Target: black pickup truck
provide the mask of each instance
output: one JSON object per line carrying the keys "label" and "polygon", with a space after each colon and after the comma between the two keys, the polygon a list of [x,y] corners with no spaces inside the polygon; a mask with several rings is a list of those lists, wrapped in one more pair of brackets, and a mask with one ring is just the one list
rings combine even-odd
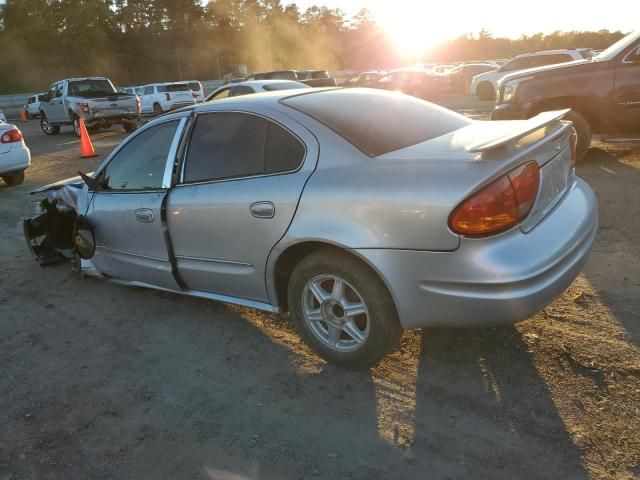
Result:
{"label": "black pickup truck", "polygon": [[586,153],[594,133],[600,134],[603,142],[640,142],[640,30],[626,36],[590,60],[583,60],[525,70],[507,76],[501,79],[497,103],[491,115],[492,120],[504,120],[527,119],[543,111],[571,108],[564,118],[572,121],[578,136],[577,147],[579,158]]}

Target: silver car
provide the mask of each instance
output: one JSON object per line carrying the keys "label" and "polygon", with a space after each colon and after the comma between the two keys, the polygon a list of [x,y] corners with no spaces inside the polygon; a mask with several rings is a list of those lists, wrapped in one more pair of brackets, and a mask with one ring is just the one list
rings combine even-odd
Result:
{"label": "silver car", "polygon": [[567,111],[547,112],[526,121],[478,122],[411,96],[371,89],[307,89],[245,96],[207,103],[159,117],[128,137],[92,174],[39,189],[45,196],[42,213],[24,221],[25,236],[35,257],[43,264],[71,257],[76,269],[96,273],[116,283],[160,289],[277,312],[289,311],[300,334],[319,355],[336,364],[354,368],[370,366],[395,347],[403,329],[436,326],[481,326],[522,321],[552,302],[577,276],[597,233],[597,205],[593,191],[574,174],[575,138],[571,123],[560,120]]}

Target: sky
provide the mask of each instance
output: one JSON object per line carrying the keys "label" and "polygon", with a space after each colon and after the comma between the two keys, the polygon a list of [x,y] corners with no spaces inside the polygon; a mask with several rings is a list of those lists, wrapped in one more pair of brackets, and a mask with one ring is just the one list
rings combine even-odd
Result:
{"label": "sky", "polygon": [[[512,1],[498,0],[398,0],[293,0],[302,11],[314,3],[343,9],[350,17],[364,7],[370,10],[377,23],[385,27],[396,41],[406,49],[422,49],[440,41],[451,39],[466,33],[477,33],[482,27],[488,30],[495,36],[518,37],[523,34],[550,33],[556,30],[621,30],[625,33],[640,28],[637,21],[640,16],[640,0],[609,0],[605,2],[592,0],[516,0]],[[283,0],[283,5],[290,2]]]}

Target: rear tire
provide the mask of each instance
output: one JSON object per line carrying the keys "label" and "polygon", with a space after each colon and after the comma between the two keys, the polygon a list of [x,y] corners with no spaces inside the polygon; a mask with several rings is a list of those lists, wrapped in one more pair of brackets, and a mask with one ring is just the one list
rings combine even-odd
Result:
{"label": "rear tire", "polygon": [[565,120],[569,120],[572,122],[577,134],[577,161],[583,158],[587,152],[591,143],[592,135],[592,130],[590,125],[586,119],[579,113],[574,110],[570,110],[563,118]]}
{"label": "rear tire", "polygon": [[49,136],[54,135],[58,135],[60,132],[60,127],[58,126],[50,125],[46,116],[44,113],[41,113],[40,122],[41,128],[44,133]]}
{"label": "rear tire", "polygon": [[159,103],[154,103],[153,107],[154,115],[156,115],[157,116],[162,114],[163,112],[163,110]]}
{"label": "rear tire", "polygon": [[[398,344],[402,331],[393,301],[386,287],[377,275],[364,264],[352,256],[331,247],[317,251],[303,259],[295,268],[289,281],[288,300],[293,322],[300,336],[317,354],[331,363],[351,369],[361,369],[373,366]],[[336,282],[343,287],[336,287]]]}
{"label": "rear tire", "polygon": [[485,81],[480,83],[477,88],[477,96],[482,100],[495,100],[496,96],[496,91],[491,83]]}
{"label": "rear tire", "polygon": [[13,173],[2,176],[3,179],[8,186],[14,186],[22,184],[24,181],[25,176],[24,171],[20,171],[18,172],[13,172]]}

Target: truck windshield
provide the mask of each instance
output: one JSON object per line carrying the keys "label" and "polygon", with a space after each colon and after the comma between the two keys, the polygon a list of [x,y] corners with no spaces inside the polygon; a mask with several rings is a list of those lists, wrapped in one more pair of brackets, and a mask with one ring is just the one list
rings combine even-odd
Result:
{"label": "truck windshield", "polygon": [[84,80],[78,80],[70,81],[69,84],[68,91],[69,95],[100,94],[113,94],[117,92],[109,80],[105,79],[86,79]]}
{"label": "truck windshield", "polygon": [[640,30],[638,30],[629,34],[618,41],[594,57],[594,60],[603,61],[612,60],[629,46],[635,42],[640,39]]}

